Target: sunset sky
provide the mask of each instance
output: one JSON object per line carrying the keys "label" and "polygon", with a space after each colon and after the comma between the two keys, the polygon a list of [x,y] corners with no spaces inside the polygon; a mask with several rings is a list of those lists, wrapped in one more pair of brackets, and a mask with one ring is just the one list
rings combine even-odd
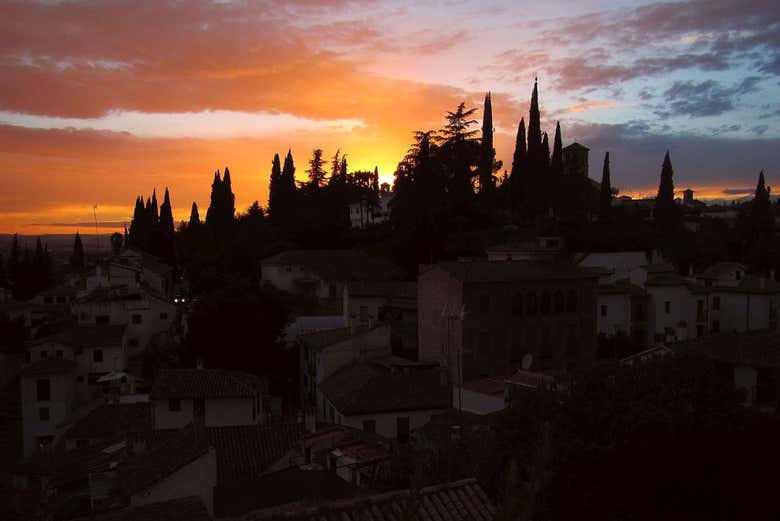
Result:
{"label": "sunset sky", "polygon": [[769,184],[780,183],[780,9],[776,0],[649,2],[609,0],[351,2],[342,0],[308,0],[255,2],[223,0],[0,1],[0,232],[33,234],[90,231],[94,203],[105,230],[130,219],[135,197],[170,187],[176,220],[187,218],[193,199],[205,215],[213,171],[230,166],[239,211],[256,199],[265,206],[272,155],[292,149],[300,179],[313,148],[346,153],[351,170],[378,167],[383,180],[390,181],[396,164],[409,146],[413,130],[440,128],[444,112],[462,102],[481,108],[485,91],[492,90],[497,154],[509,167],[518,120],[527,113],[534,76],[538,75],[544,129],[552,133],[556,119],[561,121],[564,146],[576,140],[590,147],[590,176],[599,179],[604,152],[610,150],[612,182],[624,193],[642,194],[655,191],[664,151],[670,148],[677,189],[692,187],[706,197],[740,197],[753,191],[759,170],[764,169]]}

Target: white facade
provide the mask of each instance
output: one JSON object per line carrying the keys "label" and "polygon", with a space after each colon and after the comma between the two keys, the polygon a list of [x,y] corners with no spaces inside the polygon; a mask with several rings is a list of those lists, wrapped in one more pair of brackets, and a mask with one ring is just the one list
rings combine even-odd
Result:
{"label": "white facade", "polygon": [[351,337],[343,341],[335,343],[320,350],[315,353],[315,380],[318,384],[338,370],[352,362],[359,360],[368,360],[391,355],[390,334],[390,326],[380,326],[362,334]]}
{"label": "white facade", "polygon": [[494,394],[473,390],[463,387],[461,391],[457,386],[453,388],[453,408],[457,409],[461,409],[466,412],[479,415],[485,415],[500,411],[506,408],[506,402],[504,393],[498,394]]}
{"label": "white facade", "polygon": [[[23,426],[23,453],[26,458],[42,445],[51,444],[58,433],[58,425],[64,422],[74,410],[76,403],[76,392],[75,373],[71,371],[66,373],[41,375],[22,375],[21,382],[22,416]],[[48,387],[48,395],[39,396],[39,391],[44,391]]]}
{"label": "white facade", "polygon": [[211,447],[205,454],[162,479],[147,489],[132,495],[130,499],[130,506],[138,506],[192,496],[199,496],[210,515],[214,517],[214,489],[217,483],[217,472],[216,451]]}
{"label": "white facade", "polygon": [[366,200],[349,205],[349,215],[352,229],[364,229],[370,226],[389,222],[391,214],[390,204],[394,197],[393,193],[388,192],[379,194],[378,205]]}
{"label": "white facade", "polygon": [[[203,400],[204,410],[203,415],[205,427],[238,426],[262,423],[262,399],[247,398],[208,398]],[[152,404],[152,416],[155,429],[170,429],[181,428],[193,422],[195,418],[195,399],[153,399]]]}

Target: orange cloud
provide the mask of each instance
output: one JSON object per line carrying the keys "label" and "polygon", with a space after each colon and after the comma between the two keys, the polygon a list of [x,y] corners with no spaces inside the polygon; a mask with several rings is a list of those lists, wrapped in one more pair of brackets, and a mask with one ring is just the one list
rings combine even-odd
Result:
{"label": "orange cloud", "polygon": [[630,106],[631,104],[624,103],[612,101],[587,101],[579,104],[571,105],[565,109],[565,112],[570,113],[574,113],[587,110],[598,108],[612,108],[624,106]]}

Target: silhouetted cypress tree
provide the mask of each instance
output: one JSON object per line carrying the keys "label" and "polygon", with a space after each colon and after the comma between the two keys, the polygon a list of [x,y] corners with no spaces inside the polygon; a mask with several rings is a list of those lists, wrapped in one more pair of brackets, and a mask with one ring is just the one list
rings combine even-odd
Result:
{"label": "silhouetted cypress tree", "polygon": [[550,161],[550,151],[548,138],[548,134],[545,132],[543,133],[542,148],[542,164],[541,162],[542,170],[545,173],[549,171]]}
{"label": "silhouetted cypress tree", "polygon": [[282,174],[280,160],[278,153],[276,153],[272,161],[272,166],[269,183],[268,213],[270,221],[277,225],[280,220],[280,210],[279,205],[283,203],[280,197]]}
{"label": "silhouetted cypress tree", "polygon": [[493,143],[493,134],[492,103],[489,91],[485,97],[484,103],[481,146],[479,168],[479,178],[480,192],[486,194],[490,193],[494,187],[493,172],[495,157],[495,151]]}
{"label": "silhouetted cypress tree", "polygon": [[331,176],[329,182],[329,184],[335,185],[341,183],[346,180],[340,172],[341,163],[340,148],[334,155],[331,162]]}
{"label": "silhouetted cypress tree", "polygon": [[323,152],[321,149],[315,149],[312,154],[312,157],[309,161],[309,169],[306,171],[309,178],[309,182],[307,186],[311,189],[315,190],[319,189],[322,184],[325,177],[325,174],[323,166],[323,160],[322,156]]}
{"label": "silhouetted cypress tree", "polygon": [[212,185],[210,197],[210,204],[207,210],[206,219],[206,224],[213,227],[219,219],[220,207],[223,206],[223,183],[218,169],[214,175],[214,179]]}
{"label": "silhouetted cypress tree", "polygon": [[372,189],[375,194],[379,194],[380,188],[379,179],[378,168],[379,167],[375,166],[372,179]]}
{"label": "silhouetted cypress tree", "polygon": [[157,254],[169,263],[175,263],[175,248],[174,244],[175,238],[174,219],[172,213],[172,207],[168,188],[166,186],[164,194],[164,200],[160,208],[159,233],[159,244]]}
{"label": "silhouetted cypress tree", "polygon": [[772,237],[774,229],[774,221],[770,198],[770,189],[766,186],[763,169],[759,175],[754,198],[752,204],[750,213],[752,232],[755,240],[759,240],[768,239]]}
{"label": "silhouetted cypress tree", "polygon": [[654,220],[657,226],[663,231],[671,231],[677,226],[679,214],[674,201],[674,194],[673,171],[669,153],[667,150],[664,158],[657,196],[654,209]]}
{"label": "silhouetted cypress tree", "polygon": [[224,212],[224,219],[225,223],[230,224],[233,222],[235,215],[235,196],[232,190],[232,183],[229,168],[226,166],[224,170],[222,190],[223,188]]}
{"label": "silhouetted cypress tree", "polygon": [[191,211],[190,217],[188,223],[189,228],[192,229],[196,227],[199,227],[201,223],[198,208],[197,203],[193,201]]}
{"label": "silhouetted cypress tree", "polygon": [[340,174],[344,182],[348,182],[349,177],[347,157],[346,154],[341,157]]}
{"label": "silhouetted cypress tree", "polygon": [[137,247],[142,247],[144,240],[144,236],[145,210],[143,203],[142,197],[139,195],[136,199],[133,217],[130,227],[129,234],[129,243]]}
{"label": "silhouetted cypress tree", "polygon": [[85,259],[83,246],[81,238],[78,231],[75,236],[72,254],[70,260],[70,266],[76,269],[80,269],[84,267],[85,263]]}
{"label": "silhouetted cypress tree", "polygon": [[542,136],[540,120],[540,114],[538,98],[538,86],[537,81],[535,78],[529,114],[529,120],[527,142],[527,151],[533,176],[539,175],[538,171],[542,160]]}
{"label": "silhouetted cypress tree", "polygon": [[513,158],[512,166],[509,178],[510,182],[511,204],[513,214],[518,214],[523,203],[524,183],[528,180],[526,179],[527,161],[525,122],[522,117],[518,127]]}
{"label": "silhouetted cypress tree", "polygon": [[159,215],[158,204],[156,196],[156,189],[153,189],[153,194],[151,200],[151,210],[150,214],[151,218],[151,226],[153,230],[159,220]]}
{"label": "silhouetted cypress tree", "polygon": [[599,216],[600,222],[605,223],[609,222],[611,213],[612,190],[611,185],[610,173],[609,152],[606,152],[604,160],[603,170],[600,189],[600,193]]}
{"label": "silhouetted cypress tree", "polygon": [[22,259],[22,254],[18,239],[18,235],[14,233],[7,266],[7,277],[10,283],[14,284],[18,275]]}
{"label": "silhouetted cypress tree", "polygon": [[562,144],[562,139],[561,135],[560,122],[557,122],[555,132],[553,149],[550,164],[550,172],[551,176],[556,177],[562,175],[563,171]]}

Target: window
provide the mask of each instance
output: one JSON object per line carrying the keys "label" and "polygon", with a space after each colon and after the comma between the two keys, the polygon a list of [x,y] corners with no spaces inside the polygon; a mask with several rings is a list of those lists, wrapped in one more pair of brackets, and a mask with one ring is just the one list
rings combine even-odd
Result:
{"label": "window", "polygon": [[63,357],[63,351],[61,350],[57,350],[56,353],[56,358],[58,359],[62,359]]}
{"label": "window", "polygon": [[363,420],[362,425],[363,431],[371,433],[375,433],[376,431],[376,424],[375,420],[371,419],[373,420]]}
{"label": "window", "polygon": [[95,349],[93,352],[93,361],[96,362],[102,362],[103,360],[103,353],[101,349]]}
{"label": "window", "polygon": [[550,294],[546,291],[542,292],[541,305],[541,314],[546,315],[550,313],[551,303],[551,299]]}
{"label": "window", "polygon": [[133,314],[131,318],[132,324],[141,324],[142,322],[142,315],[140,314]]}
{"label": "window", "polygon": [[696,336],[699,337],[704,336],[704,325],[700,324],[699,323],[696,327]]}
{"label": "window", "polygon": [[481,294],[483,295],[480,295],[480,301],[479,305],[480,313],[485,314],[490,312],[490,299],[489,295],[485,294]]}
{"label": "window", "polygon": [[488,332],[483,331],[479,333],[479,352],[484,355],[489,353],[490,349],[490,338]]}
{"label": "window", "polygon": [[720,297],[718,296],[714,296],[713,298],[712,305],[712,309],[716,311],[719,311],[720,309]]}
{"label": "window", "polygon": [[77,375],[77,382],[79,383],[83,383],[84,381],[84,377],[83,375],[79,375],[78,377]]}
{"label": "window", "polygon": [[368,322],[368,307],[366,306],[360,306],[359,313],[359,319],[360,323],[364,324]]}
{"label": "window", "polygon": [[719,320],[713,320],[712,323],[712,328],[711,326],[712,333],[719,333],[720,331],[720,324]]}
{"label": "window", "polygon": [[665,312],[666,314],[670,314],[671,308],[671,302],[669,301],[665,301],[664,304]]}
{"label": "window", "polygon": [[518,317],[522,316],[523,312],[523,298],[522,294],[518,292],[513,295],[512,300],[512,315]]}
{"label": "window", "polygon": [[564,298],[563,293],[559,290],[554,293],[553,303],[554,307],[554,314],[560,314],[564,312]]}
{"label": "window", "polygon": [[600,308],[600,314],[602,317],[606,317],[607,315],[607,305],[601,305]]}
{"label": "window", "polygon": [[566,297],[566,311],[570,313],[576,313],[579,306],[578,302],[579,298],[576,291],[571,289]]}
{"label": "window", "polygon": [[48,407],[43,407],[39,408],[39,419],[42,421],[49,421],[50,417],[50,411]]}
{"label": "window", "polygon": [[335,298],[337,295],[337,290],[336,285],[332,284],[330,284],[328,288],[328,294],[329,298]]}
{"label": "window", "polygon": [[404,443],[408,442],[409,438],[410,426],[410,422],[409,417],[397,417],[396,421],[397,437],[397,441],[400,443]]}
{"label": "window", "polygon": [[527,295],[526,310],[528,315],[535,315],[537,311],[537,297],[535,293],[532,292]]}
{"label": "window", "polygon": [[51,393],[50,384],[50,379],[40,379],[36,381],[37,401],[49,401]]}
{"label": "window", "polygon": [[110,323],[110,316],[108,315],[100,315],[95,317],[96,326],[97,325],[106,325]]}
{"label": "window", "polygon": [[181,410],[181,401],[178,399],[169,399],[168,401],[168,405],[169,411],[174,412],[182,411]]}
{"label": "window", "polygon": [[168,318],[168,313],[166,312],[161,312],[159,315],[160,320],[167,320]]}
{"label": "window", "polygon": [[43,349],[40,353],[40,359],[47,359],[48,357],[48,351],[44,350]]}

